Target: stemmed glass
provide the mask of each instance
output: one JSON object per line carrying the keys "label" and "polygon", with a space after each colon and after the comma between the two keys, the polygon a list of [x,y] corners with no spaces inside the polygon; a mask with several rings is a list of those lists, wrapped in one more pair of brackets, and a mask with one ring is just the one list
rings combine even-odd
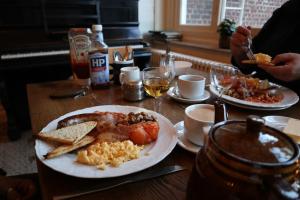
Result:
{"label": "stemmed glass", "polygon": [[220,100],[225,91],[229,90],[235,82],[236,78],[239,73],[239,70],[233,67],[233,68],[227,70],[223,70],[219,68],[216,68],[212,67],[210,71],[210,81],[212,86],[218,91],[219,95],[218,97],[219,99]]}
{"label": "stemmed glass", "polygon": [[160,67],[147,67],[149,68],[145,68],[142,72],[142,77],[144,89],[145,90],[147,94],[155,98],[154,101],[154,111],[159,112],[160,104],[160,99],[159,97],[161,96],[169,89],[170,85],[169,73],[167,73],[165,69]]}
{"label": "stemmed glass", "polygon": [[175,75],[175,60],[173,56],[169,54],[165,55],[160,58],[160,67],[164,69],[166,74],[166,75],[170,81],[171,83],[175,77],[176,73]]}

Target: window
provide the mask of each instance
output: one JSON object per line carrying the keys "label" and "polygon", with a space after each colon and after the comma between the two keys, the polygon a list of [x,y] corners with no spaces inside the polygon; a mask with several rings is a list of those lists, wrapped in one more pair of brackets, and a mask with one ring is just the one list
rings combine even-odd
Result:
{"label": "window", "polygon": [[221,19],[227,18],[235,20],[238,24],[243,24],[256,28],[261,28],[266,21],[270,18],[274,10],[279,7],[288,0],[232,0],[223,0],[222,4],[223,4],[221,11]]}
{"label": "window", "polygon": [[183,40],[188,42],[205,43],[213,43],[217,44],[218,36],[217,31],[217,25],[225,18],[234,19],[239,25],[241,24],[253,27],[254,33],[257,32],[270,17],[275,9],[279,7],[288,0],[165,0],[165,6],[166,10],[165,19],[165,28],[168,30],[173,30],[183,32]]}
{"label": "window", "polygon": [[243,17],[244,13],[244,10],[245,0],[223,0],[221,8],[221,11],[220,16],[221,14],[220,20],[222,20],[226,18],[233,20],[238,24],[242,24]]}
{"label": "window", "polygon": [[185,25],[198,25],[207,26],[211,24],[212,18],[212,4],[213,6],[212,0],[205,0],[201,1],[197,0],[181,0],[181,9],[180,20],[180,24]]}

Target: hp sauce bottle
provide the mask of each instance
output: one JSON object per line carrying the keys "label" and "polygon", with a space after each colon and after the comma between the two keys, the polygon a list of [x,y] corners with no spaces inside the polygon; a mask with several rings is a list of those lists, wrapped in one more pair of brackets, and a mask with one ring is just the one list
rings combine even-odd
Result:
{"label": "hp sauce bottle", "polygon": [[88,54],[90,70],[91,85],[93,89],[105,88],[109,87],[110,83],[109,74],[109,61],[108,48],[106,44],[104,43],[102,29],[102,25],[93,25],[92,28],[91,43],[92,41],[91,48],[91,49]]}

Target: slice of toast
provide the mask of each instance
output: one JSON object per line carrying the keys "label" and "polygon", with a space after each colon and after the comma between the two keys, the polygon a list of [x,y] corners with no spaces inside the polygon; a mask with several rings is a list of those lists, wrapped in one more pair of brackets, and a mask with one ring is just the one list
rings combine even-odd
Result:
{"label": "slice of toast", "polygon": [[56,148],[50,152],[49,152],[44,156],[46,160],[47,159],[53,158],[64,154],[75,150],[87,145],[93,142],[95,139],[94,137],[90,136],[86,135],[88,136],[86,136],[76,143],[69,145],[63,145]]}
{"label": "slice of toast", "polygon": [[60,142],[58,143],[69,144],[73,144],[79,141],[96,127],[97,123],[96,121],[90,121],[86,122],[70,126],[58,129],[53,131],[47,132],[39,132],[37,136],[42,139],[49,141]]}
{"label": "slice of toast", "polygon": [[259,62],[255,60],[242,60],[241,62],[244,64],[250,64],[257,65],[258,64],[270,66],[275,66],[273,63],[269,62]]}
{"label": "slice of toast", "polygon": [[256,60],[242,60],[241,62],[244,64],[258,64]]}

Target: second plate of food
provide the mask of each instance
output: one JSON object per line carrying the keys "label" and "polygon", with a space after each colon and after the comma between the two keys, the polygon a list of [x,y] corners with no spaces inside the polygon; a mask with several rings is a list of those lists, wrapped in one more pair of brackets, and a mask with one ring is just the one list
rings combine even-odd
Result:
{"label": "second plate of food", "polygon": [[239,99],[225,94],[221,95],[219,91],[213,86],[215,85],[210,85],[210,90],[213,94],[217,96],[221,96],[221,99],[225,101],[225,102],[233,105],[239,107],[256,110],[280,110],[288,108],[295,104],[299,101],[299,96],[293,91],[288,88],[278,85],[276,85],[277,87],[278,92],[282,95],[282,99],[278,102],[274,103],[262,103]]}

